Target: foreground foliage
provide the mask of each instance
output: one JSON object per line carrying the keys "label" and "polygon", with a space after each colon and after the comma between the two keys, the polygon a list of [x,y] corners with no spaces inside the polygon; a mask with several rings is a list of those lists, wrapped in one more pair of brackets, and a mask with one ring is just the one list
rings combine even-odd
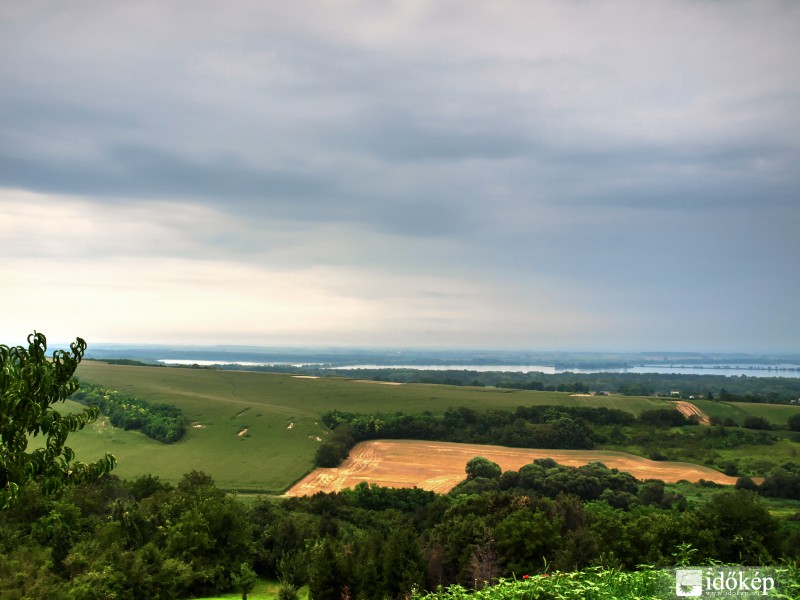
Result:
{"label": "foreground foliage", "polygon": [[[570,483],[563,468],[542,461],[520,470],[520,482],[530,481],[504,491],[460,492],[448,497],[417,489],[390,489],[362,484],[339,493],[242,503],[220,491],[206,474],[189,472],[175,488],[151,476],[125,482],[111,476],[66,490],[60,499],[44,497],[32,486],[15,509],[0,513],[0,597],[9,600],[181,599],[243,589],[254,576],[280,581],[288,599],[292,590],[306,586],[310,600],[377,600],[406,598],[442,587],[441,598],[459,598],[488,581],[495,584],[476,598],[573,598],[552,587],[560,582],[571,589],[598,590],[596,598],[627,597],[613,590],[632,587],[648,598],[648,579],[636,570],[642,561],[657,568],[669,567],[689,556],[696,565],[716,561],[756,565],[773,565],[800,558],[799,522],[772,517],[757,493],[730,489],[713,495],[695,506],[664,502],[660,487],[643,483],[625,509],[614,508],[616,496],[602,493],[591,502],[551,486]],[[629,480],[595,465],[576,478],[583,486],[628,485]],[[542,589],[540,596],[520,594],[535,589]]]}
{"label": "foreground foliage", "polygon": [[[42,493],[54,494],[68,484],[95,479],[113,468],[115,461],[109,453],[99,461],[89,464],[74,461],[75,454],[66,444],[68,434],[79,430],[97,418],[98,412],[95,408],[86,409],[82,414],[63,415],[52,407],[61,402],[77,389],[78,384],[73,375],[85,352],[86,344],[80,337],[71,346],[69,351],[55,351],[48,360],[46,339],[43,334],[35,332],[28,337],[28,348],[0,345],[0,510],[7,509],[18,501],[22,489],[32,481],[40,481]],[[41,435],[45,440],[44,447],[28,451],[29,437]]]}
{"label": "foreground foliage", "polygon": [[[528,577],[521,580],[511,579],[502,579],[495,585],[472,591],[458,585],[425,594],[416,593],[412,600],[636,600],[662,600],[666,594],[670,596],[675,584],[673,572],[646,568],[635,571],[622,571],[618,569],[594,568],[581,571],[564,572]],[[800,572],[794,564],[776,569],[776,576],[781,587],[780,592],[769,593],[769,597],[793,600],[800,597]]]}

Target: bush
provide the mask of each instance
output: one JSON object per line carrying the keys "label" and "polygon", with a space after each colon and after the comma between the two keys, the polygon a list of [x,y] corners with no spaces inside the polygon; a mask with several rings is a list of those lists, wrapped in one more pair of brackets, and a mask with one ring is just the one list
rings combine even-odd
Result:
{"label": "bush", "polygon": [[800,464],[789,462],[775,469],[767,475],[759,488],[761,494],[768,497],[775,497],[793,499],[800,499]]}
{"label": "bush", "polygon": [[800,413],[793,415],[789,418],[787,422],[788,428],[792,431],[800,431]]}
{"label": "bush", "polygon": [[724,474],[730,476],[734,477],[739,475],[738,464],[732,460],[721,462],[720,465]]}
{"label": "bush", "polygon": [[480,456],[476,456],[468,462],[465,469],[468,479],[482,478],[489,479],[496,479],[500,478],[502,471],[501,467],[496,463]]}
{"label": "bush", "polygon": [[332,440],[323,442],[318,448],[315,457],[315,464],[320,467],[332,468],[337,466],[349,455],[349,448],[336,441]]}
{"label": "bush", "polygon": [[758,417],[753,415],[746,417],[743,423],[743,427],[750,429],[761,430],[767,430],[771,429],[770,423],[763,417]]}
{"label": "bush", "polygon": [[686,417],[675,408],[663,408],[643,411],[639,417],[640,421],[647,424],[665,427],[683,426],[689,423]]}
{"label": "bush", "polygon": [[317,450],[315,457],[315,464],[320,467],[325,467],[330,468],[338,466],[349,454],[350,447],[351,449],[356,441],[348,424],[344,423],[335,426],[334,430],[328,439],[321,443]]}
{"label": "bush", "polygon": [[743,489],[751,491],[756,491],[758,487],[756,483],[749,477],[739,477],[736,482],[735,489]]}
{"label": "bush", "polygon": [[293,584],[284,582],[280,586],[278,593],[278,600],[298,600],[299,596],[297,588]]}

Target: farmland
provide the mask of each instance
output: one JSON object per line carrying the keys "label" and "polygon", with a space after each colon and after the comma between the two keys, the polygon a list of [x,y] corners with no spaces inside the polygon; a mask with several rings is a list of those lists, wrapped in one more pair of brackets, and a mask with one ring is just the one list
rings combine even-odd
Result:
{"label": "farmland", "polygon": [[[338,378],[309,378],[278,374],[182,368],[162,368],[114,365],[87,360],[78,369],[78,378],[155,403],[166,403],[180,407],[189,421],[188,432],[180,442],[166,446],[137,433],[112,428],[104,418],[69,439],[81,459],[88,460],[110,451],[118,458],[117,475],[128,478],[153,473],[167,481],[177,482],[183,474],[194,469],[207,472],[222,488],[242,492],[281,493],[313,470],[315,449],[329,433],[319,418],[326,411],[334,409],[363,413],[403,411],[408,414],[429,411],[437,415],[457,405],[483,411],[488,408],[512,410],[521,405],[548,405],[609,407],[637,414],[653,408],[674,407],[666,400],[642,397],[573,395],[562,393],[423,384],[379,385],[375,382]],[[721,412],[740,420],[749,414],[762,414],[777,425],[800,408],[791,406],[768,406],[698,401],[698,405],[711,416]],[[785,442],[787,456],[797,444]]]}
{"label": "farmland", "polygon": [[334,378],[309,379],[277,374],[178,368],[160,368],[112,365],[96,362],[83,362],[78,371],[78,378],[152,402],[172,404],[182,409],[190,424],[186,437],[176,444],[163,445],[135,432],[126,432],[110,427],[105,419],[70,438],[72,446],[85,461],[110,450],[120,463],[115,471],[121,478],[153,473],[168,481],[177,481],[185,473],[193,469],[206,471],[222,488],[244,492],[282,492],[311,470],[317,445],[328,432],[320,420],[321,413],[335,408],[357,412],[392,411],[443,413],[449,407],[464,406],[479,409],[488,407],[512,409],[520,405],[561,404],[572,406],[605,406],[637,413],[647,409],[672,405],[657,399],[614,396],[604,397],[571,396],[565,393],[520,391],[419,384],[409,385],[378,385],[372,382]]}
{"label": "farmland", "polygon": [[470,444],[400,440],[364,442],[353,448],[348,459],[338,468],[318,468],[289,490],[286,495],[292,496],[337,491],[365,482],[391,487],[418,487],[444,494],[464,479],[464,465],[473,457],[479,455],[498,464],[504,470],[516,470],[538,458],[551,458],[564,466],[579,466],[595,461],[630,473],[638,479],[660,479],[666,482],[709,480],[722,484],[733,485],[736,479],[709,468],[691,464],[665,461],[655,461],[620,452],[571,450],[537,450]]}

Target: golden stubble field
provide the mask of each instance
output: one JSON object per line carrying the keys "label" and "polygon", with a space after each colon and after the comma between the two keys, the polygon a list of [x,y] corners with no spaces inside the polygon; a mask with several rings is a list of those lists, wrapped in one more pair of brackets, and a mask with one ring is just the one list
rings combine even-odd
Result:
{"label": "golden stubble field", "polygon": [[734,485],[737,479],[709,468],[689,463],[651,460],[622,452],[591,450],[548,450],[513,448],[485,445],[403,440],[380,440],[360,443],[351,450],[349,458],[336,468],[317,468],[287,491],[286,496],[305,496],[321,491],[328,492],[351,488],[362,482],[389,487],[416,487],[441,493],[447,492],[465,478],[465,465],[473,457],[482,456],[500,465],[503,470],[516,470],[538,458],[551,458],[561,465],[577,467],[592,462],[601,462],[609,467],[630,473],[638,479],[660,479],[666,482],[710,480],[721,484]]}

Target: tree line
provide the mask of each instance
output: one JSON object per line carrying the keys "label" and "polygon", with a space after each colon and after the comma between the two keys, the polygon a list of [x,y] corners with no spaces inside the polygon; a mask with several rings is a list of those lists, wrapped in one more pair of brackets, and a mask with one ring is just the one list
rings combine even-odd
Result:
{"label": "tree line", "polygon": [[[359,414],[334,410],[323,415],[323,421],[332,431],[319,445],[314,459],[319,467],[336,467],[347,457],[351,448],[358,442],[375,439],[410,439],[472,443],[521,447],[563,449],[590,449],[596,447],[635,452],[655,460],[673,460],[694,462],[715,468],[732,477],[765,476],[763,467],[757,472],[748,471],[752,466],[728,455],[724,451],[743,446],[769,447],[788,434],[784,431],[775,431],[758,416],[741,428],[734,423],[730,425],[696,426],[696,417],[687,418],[674,408],[643,410],[638,417],[628,412],[602,407],[574,407],[537,405],[509,410],[491,409],[481,412],[465,407],[448,409],[442,416],[426,412],[418,414],[390,413]],[[795,486],[768,484],[762,493],[770,497],[800,498],[800,490],[794,495]],[[780,481],[793,481],[793,467],[777,464],[766,475],[769,482],[773,472]],[[792,417],[787,424],[790,430],[800,426],[800,420]]]}
{"label": "tree line", "polygon": [[[359,414],[334,410],[324,414],[321,419],[333,432],[318,448],[316,458],[318,466],[333,467],[346,457],[351,447],[357,442],[374,439],[409,439],[502,445],[516,447],[561,449],[592,449],[595,445],[592,430],[588,423],[626,425],[637,421],[635,416],[621,410],[603,408],[554,406],[519,407],[514,411],[491,409],[482,412],[466,407],[450,408],[441,416],[427,412],[409,415],[398,412],[391,414]],[[678,411],[671,411],[683,418]]]}
{"label": "tree line", "polygon": [[73,392],[69,398],[85,405],[98,407],[100,412],[108,417],[112,425],[128,430],[140,431],[149,437],[165,444],[174,443],[182,438],[186,430],[186,420],[181,410],[175,406],[159,403],[151,403],[117,391],[107,389],[97,385],[81,382],[79,389]]}
{"label": "tree line", "polygon": [[555,405],[533,405],[512,410],[492,409],[480,411],[465,407],[449,408],[442,416],[426,412],[417,414],[391,413],[360,414],[335,410],[325,413],[321,419],[333,431],[319,446],[316,456],[317,466],[334,467],[347,457],[351,447],[361,441],[376,439],[413,439],[497,445],[526,448],[572,449],[591,449],[598,446],[617,447],[637,446],[650,453],[652,458],[664,460],[671,453],[680,453],[680,458],[701,458],[710,451],[744,445],[766,445],[774,443],[778,437],[766,431],[750,431],[745,428],[720,426],[675,430],[698,423],[696,417],[686,417],[674,408],[644,410],[638,417],[625,411],[603,407],[571,407]]}

